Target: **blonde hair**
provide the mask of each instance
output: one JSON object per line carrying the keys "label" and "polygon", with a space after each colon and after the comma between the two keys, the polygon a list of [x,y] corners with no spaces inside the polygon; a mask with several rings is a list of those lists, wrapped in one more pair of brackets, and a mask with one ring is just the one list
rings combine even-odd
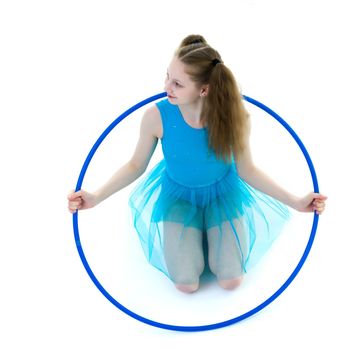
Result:
{"label": "blonde hair", "polygon": [[203,107],[200,120],[208,129],[209,146],[213,149],[217,157],[222,159],[226,162],[231,163],[233,156],[238,159],[245,146],[245,139],[248,128],[248,121],[249,115],[246,110],[243,103],[241,94],[231,71],[223,62],[219,53],[207,44],[206,40],[200,35],[188,35],[181,43],[174,55],[185,65],[185,71],[196,84],[199,88],[204,85],[209,84],[209,91],[203,102]]}

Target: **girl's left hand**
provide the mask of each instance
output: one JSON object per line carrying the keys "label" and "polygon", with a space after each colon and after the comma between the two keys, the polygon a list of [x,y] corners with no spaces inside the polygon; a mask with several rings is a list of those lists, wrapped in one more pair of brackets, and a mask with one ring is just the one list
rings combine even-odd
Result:
{"label": "girl's left hand", "polygon": [[311,212],[315,211],[318,215],[322,214],[325,209],[325,201],[326,201],[328,197],[319,193],[316,193],[312,192],[310,193],[304,197],[300,198],[296,203],[295,209],[301,212]]}

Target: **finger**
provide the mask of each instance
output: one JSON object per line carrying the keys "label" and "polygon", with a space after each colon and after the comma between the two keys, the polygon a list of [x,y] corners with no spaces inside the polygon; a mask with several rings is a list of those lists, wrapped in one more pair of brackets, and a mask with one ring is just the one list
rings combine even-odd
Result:
{"label": "finger", "polygon": [[69,199],[71,196],[75,191],[73,188],[72,190],[70,190],[68,195],[67,198]]}
{"label": "finger", "polygon": [[70,203],[81,203],[83,201],[82,197],[75,197],[77,198],[70,199],[69,202]]}
{"label": "finger", "polygon": [[71,201],[78,199],[76,198],[79,198],[79,195],[75,194],[77,193],[73,193],[71,194],[66,198]]}
{"label": "finger", "polygon": [[68,208],[69,212],[73,214],[74,213],[76,212],[76,209],[70,208]]}
{"label": "finger", "polygon": [[67,198],[70,200],[73,200],[79,197],[81,197],[82,193],[82,191],[80,190],[76,192],[74,192],[69,194]]}
{"label": "finger", "polygon": [[318,206],[314,209],[320,214],[324,211],[325,207],[324,205],[319,205],[321,206]]}
{"label": "finger", "polygon": [[318,199],[324,200],[328,199],[328,197],[322,194],[318,193],[314,193],[314,197]]}
{"label": "finger", "polygon": [[81,202],[76,201],[72,201],[70,202],[69,203],[69,208],[75,209],[79,207],[80,205],[81,207]]}

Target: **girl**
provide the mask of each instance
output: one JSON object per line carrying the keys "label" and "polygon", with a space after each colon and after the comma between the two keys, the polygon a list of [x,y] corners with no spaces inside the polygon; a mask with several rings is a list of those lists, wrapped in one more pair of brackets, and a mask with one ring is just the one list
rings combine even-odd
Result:
{"label": "girl", "polygon": [[245,272],[255,264],[267,250],[290,217],[288,206],[302,212],[316,212],[320,214],[324,211],[326,196],[311,192],[301,199],[283,189],[254,165],[249,146],[250,118],[243,105],[242,98],[230,69],[223,62],[218,52],[208,45],[201,35],[190,35],[183,40],[168,67],[165,83],[167,97],[146,110],[141,122],[140,137],[134,153],[129,162],[122,166],[108,182],[94,193],[81,190],[68,196],[69,212],[91,208],[139,178],[146,170],[159,139],[161,140],[164,157],[133,190],[129,200],[134,226],[138,234],[145,254],[149,262],[168,276],[180,291],[189,293],[198,290],[199,278],[203,271],[205,258],[203,251],[203,244],[208,246],[208,262],[221,287],[230,290],[240,285]]}

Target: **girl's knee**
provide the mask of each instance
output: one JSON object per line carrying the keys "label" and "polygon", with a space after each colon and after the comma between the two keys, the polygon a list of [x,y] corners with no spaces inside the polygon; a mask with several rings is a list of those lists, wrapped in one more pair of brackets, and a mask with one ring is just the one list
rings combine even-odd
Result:
{"label": "girl's knee", "polygon": [[178,263],[168,267],[170,280],[171,279],[175,285],[177,289],[186,293],[190,293],[196,291],[199,286],[199,281],[200,277],[204,270],[204,259],[196,261],[197,262],[191,262],[191,264],[184,264]]}
{"label": "girl's knee", "polygon": [[182,292],[187,293],[192,293],[198,290],[199,286],[199,283],[195,283],[193,284],[175,284],[176,288]]}
{"label": "girl's knee", "polygon": [[224,279],[218,280],[219,285],[224,289],[227,290],[233,290],[240,286],[242,284],[243,280],[243,276],[241,276],[236,278],[230,279]]}
{"label": "girl's knee", "polygon": [[198,290],[199,286],[199,275],[195,274],[191,274],[193,275],[187,275],[177,276],[177,278],[173,279],[173,283],[174,283],[176,288],[181,291],[185,293],[192,293]]}

